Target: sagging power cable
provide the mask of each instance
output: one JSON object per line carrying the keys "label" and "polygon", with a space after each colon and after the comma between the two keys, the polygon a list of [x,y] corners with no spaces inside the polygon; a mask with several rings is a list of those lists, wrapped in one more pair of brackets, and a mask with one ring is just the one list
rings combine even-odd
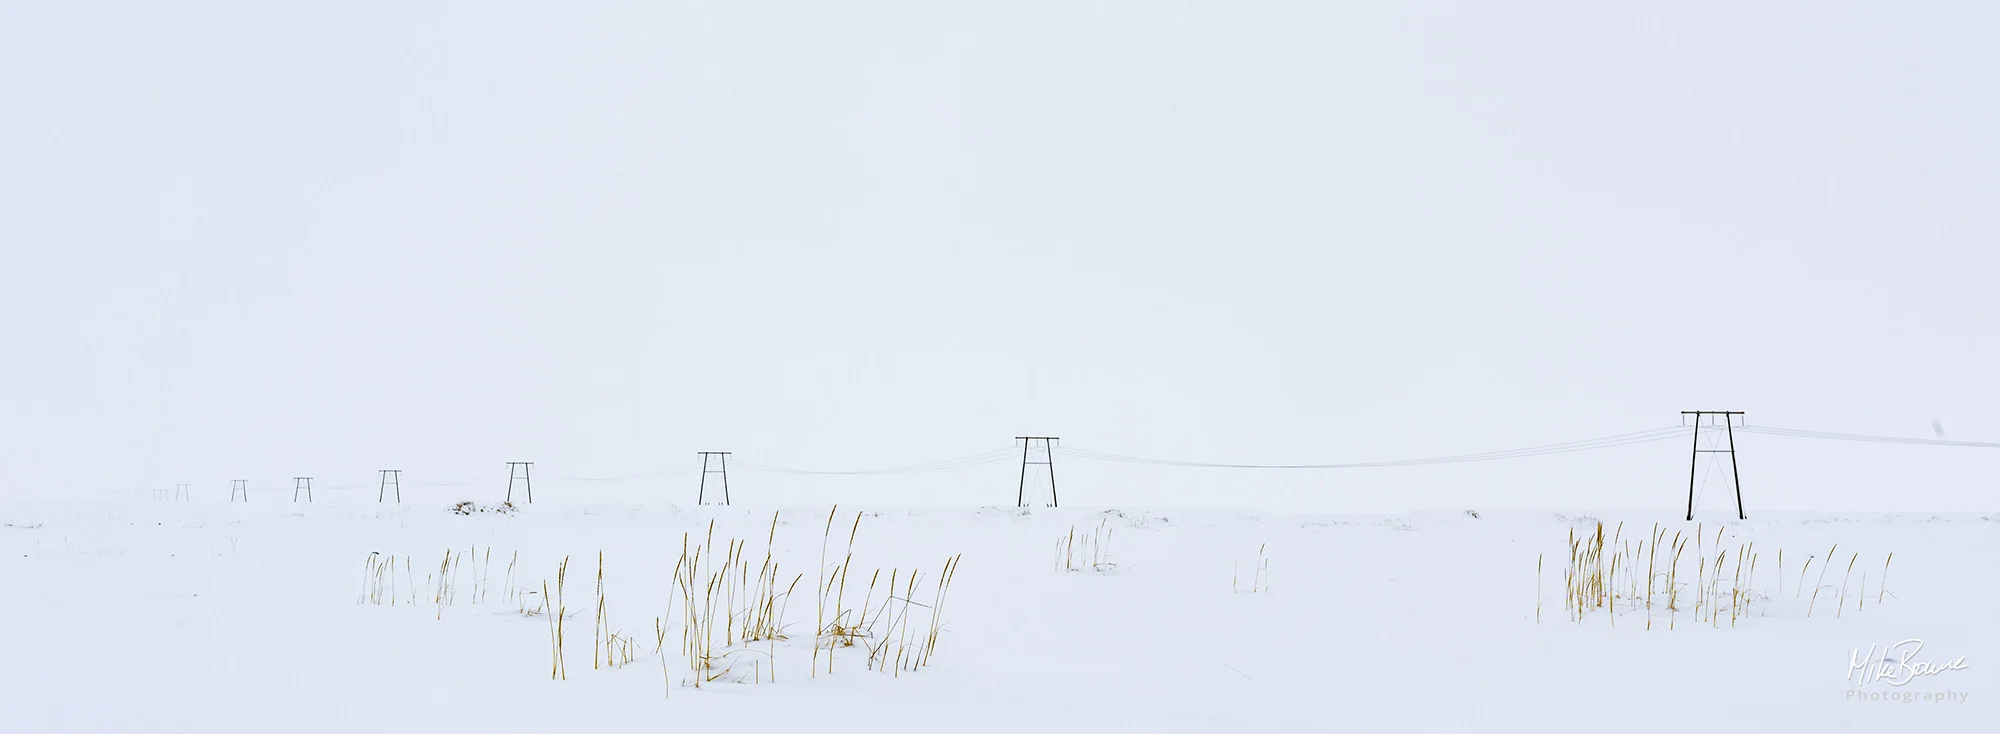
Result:
{"label": "sagging power cable", "polygon": [[739,466],[760,472],[811,475],[882,475],[916,473],[948,470],[1006,461],[1015,453],[1012,449],[998,449],[978,454],[915,465],[882,469],[860,470],[815,470],[791,468],[746,462],[739,462]]}
{"label": "sagging power cable", "polygon": [[1201,462],[1131,456],[1064,447],[1054,448],[1055,453],[1084,459],[1183,467],[1250,469],[1343,469],[1412,466],[1485,461],[1566,453],[1609,448],[1667,440],[1689,435],[1690,427],[1675,426],[1585,440],[1492,452],[1385,461],[1308,464],[1258,464]]}
{"label": "sagging power cable", "polygon": [[1831,440],[1941,446],[1985,448],[2000,448],[2000,442],[1983,442],[1852,434],[1758,426],[1739,426],[1736,430],[1749,433],[1786,437]]}

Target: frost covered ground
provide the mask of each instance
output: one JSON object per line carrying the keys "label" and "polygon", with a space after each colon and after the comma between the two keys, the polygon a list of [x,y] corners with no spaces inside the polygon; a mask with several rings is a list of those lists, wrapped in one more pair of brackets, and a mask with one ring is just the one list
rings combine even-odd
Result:
{"label": "frost covered ground", "polygon": [[[789,640],[757,644],[757,682],[714,681],[695,689],[674,629],[664,664],[653,652],[654,619],[681,620],[671,583],[685,534],[744,539],[751,573],[762,563],[772,508],[536,504],[513,514],[452,514],[443,505],[106,503],[0,505],[0,629],[7,630],[0,674],[0,729],[11,731],[450,731],[665,730],[1019,732],[1036,725],[1099,731],[1517,731],[1577,728],[1617,731],[1798,731],[1891,726],[1984,732],[1999,718],[2000,516],[1780,516],[1702,526],[1730,548],[1756,543],[1760,594],[1734,626],[1656,614],[1649,632],[1644,610],[1569,618],[1562,604],[1569,532],[1624,521],[1624,538],[1694,529],[1669,517],[1492,512],[1367,516],[1290,515],[1215,508],[1047,509],[840,508],[825,564],[838,563],[857,510],[853,569],[935,573],[949,556],[963,554],[930,666],[897,674],[867,670],[861,647],[836,650],[831,674],[813,668],[813,596],[829,507],[778,510],[773,556],[785,580],[804,574],[783,614]],[[552,681],[549,622],[502,586],[539,589],[568,555],[567,680]],[[594,584],[600,550],[610,626],[640,643],[631,666],[592,670]],[[1916,638],[1923,647],[1887,673],[1939,666],[1938,674],[1857,684],[1853,654]],[[395,606],[370,603],[369,554],[393,555],[420,579],[399,572]],[[1103,541],[1103,567],[1060,571],[1057,546],[1072,530]],[[473,550],[451,605],[435,605],[435,575],[447,552]],[[1804,607],[1821,565],[1798,567],[1837,542],[1840,550],[1809,618]],[[1861,554],[1848,583],[1870,579],[1836,611],[1829,604],[1852,552]],[[1772,569],[1777,549],[1786,552],[1785,592]],[[857,607],[863,584],[851,575],[845,595]],[[1886,554],[1892,553],[1886,595],[1878,585]],[[518,552],[519,566],[507,585],[503,565]],[[931,603],[929,576],[912,602]],[[1691,546],[1679,574],[1696,574]]]}

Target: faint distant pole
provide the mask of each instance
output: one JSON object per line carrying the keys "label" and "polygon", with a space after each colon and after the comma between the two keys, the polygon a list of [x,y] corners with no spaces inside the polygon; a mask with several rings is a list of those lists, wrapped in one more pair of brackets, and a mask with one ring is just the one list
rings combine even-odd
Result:
{"label": "faint distant pole", "polygon": [[[1740,520],[1747,519],[1743,506],[1740,483],[1733,440],[1733,426],[1744,413],[1740,411],[1682,411],[1683,416],[1694,415],[1695,427],[1690,467],[1688,505],[1686,519],[1692,522],[1694,513],[1696,472],[1700,455],[1704,453],[1728,453],[1730,461],[1730,468]],[[1726,448],[1702,448],[1702,419],[1708,416],[1711,427],[1719,420],[1727,437]]]}
{"label": "faint distant pole", "polygon": [[295,477],[294,503],[296,503],[299,499],[300,492],[303,491],[307,502],[312,503],[312,498],[311,477]]}
{"label": "faint distant pole", "polygon": [[[1053,443],[1060,437],[1046,436],[1023,436],[1015,439],[1022,442],[1023,452],[1020,483],[1017,489],[1017,507],[1025,506],[1025,487],[1027,472],[1030,465],[1048,465],[1051,498],[1050,507],[1059,507],[1059,503],[1053,467]],[[1043,460],[1039,461],[1030,460],[1030,450],[1036,441],[1041,443]]]}
{"label": "faint distant pole", "polygon": [[[698,453],[702,460],[702,468],[698,490],[697,505],[705,504],[705,486],[707,476],[712,473],[719,474],[722,490],[722,504],[726,506],[730,504],[730,497],[727,476],[727,457],[732,452],[722,451],[703,451]],[[710,468],[711,456],[719,468],[715,469]]]}
{"label": "faint distant pole", "polygon": [[516,480],[519,479],[524,489],[527,503],[532,504],[531,466],[534,462],[508,462],[509,472],[509,480],[506,501],[511,504],[511,496]]}
{"label": "faint distant pole", "polygon": [[185,501],[191,499],[191,490],[189,484],[182,483],[175,485],[173,496],[173,501]]}
{"label": "faint distant pole", "polygon": [[166,500],[167,490],[159,489],[154,489],[152,492],[153,500],[157,502]]}
{"label": "faint distant pole", "polygon": [[244,502],[248,502],[247,480],[241,479],[236,479],[232,481],[230,500],[233,503],[240,492]]}
{"label": "faint distant pole", "polygon": [[401,500],[400,491],[400,470],[396,469],[379,469],[381,478],[378,490],[378,503],[382,503],[387,495],[390,488],[394,487],[395,499],[400,505]]}

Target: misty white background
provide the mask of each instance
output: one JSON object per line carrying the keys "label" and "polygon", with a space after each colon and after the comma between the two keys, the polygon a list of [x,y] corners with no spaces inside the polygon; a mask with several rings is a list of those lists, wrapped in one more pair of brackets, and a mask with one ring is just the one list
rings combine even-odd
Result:
{"label": "misty white background", "polygon": [[[1743,409],[1755,425],[1910,436],[2000,441],[1994,200],[2000,200],[1994,6],[1988,3],[1075,3],[108,3],[0,2],[0,497],[103,497],[191,482],[200,501],[221,501],[232,477],[280,491],[297,475],[372,488],[376,468],[402,467],[407,482],[477,480],[418,500],[498,499],[509,459],[537,461],[537,499],[565,496],[556,474],[617,475],[682,463],[699,449],[733,450],[742,461],[827,470],[898,466],[1004,448],[1025,432],[1100,451],[1229,463],[1365,461],[1505,449],[1675,425],[1682,409]],[[1658,508],[1670,517],[1684,500],[1688,446],[1676,441],[1592,453],[1433,468],[1294,473],[1152,468],[1057,459],[1065,504],[1233,504],[1337,510],[1412,507]],[[1993,509],[2000,451],[1738,437],[1751,509]],[[1012,504],[1017,466],[884,479],[732,473],[737,503]],[[692,502],[693,474],[618,487],[633,500]]]}

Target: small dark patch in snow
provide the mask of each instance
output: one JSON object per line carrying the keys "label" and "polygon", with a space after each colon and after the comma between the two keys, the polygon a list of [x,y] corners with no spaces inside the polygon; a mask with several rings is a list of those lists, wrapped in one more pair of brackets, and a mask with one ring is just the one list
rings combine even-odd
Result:
{"label": "small dark patch in snow", "polygon": [[1465,514],[1474,519],[1479,519],[1480,515],[1474,510],[1466,510]]}
{"label": "small dark patch in snow", "polygon": [[513,514],[518,509],[509,502],[503,502],[496,505],[482,506],[470,501],[462,501],[452,506],[449,511],[456,514],[469,516],[475,514]]}

